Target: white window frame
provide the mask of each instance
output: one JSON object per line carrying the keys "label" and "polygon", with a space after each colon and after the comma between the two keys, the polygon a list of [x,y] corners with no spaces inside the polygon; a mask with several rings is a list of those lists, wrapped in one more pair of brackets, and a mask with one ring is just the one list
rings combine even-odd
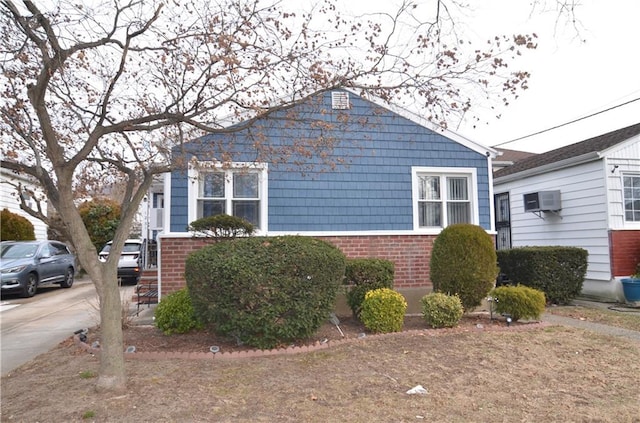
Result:
{"label": "white window frame", "polygon": [[224,166],[220,163],[216,162],[199,162],[190,164],[188,171],[188,224],[198,219],[197,215],[199,194],[199,181],[200,173],[219,172],[225,174],[225,210],[227,214],[231,214],[233,198],[232,182],[234,173],[248,172],[257,173],[258,177],[259,221],[259,228],[256,228],[256,234],[263,234],[267,232],[268,228],[268,167],[266,163],[257,163],[235,162],[229,165]]}
{"label": "white window frame", "polygon": [[[415,232],[430,234],[439,234],[448,224],[448,218],[446,210],[447,198],[447,194],[446,183],[442,183],[448,177],[467,177],[469,185],[468,187],[470,206],[470,223],[478,225],[479,221],[478,193],[477,176],[477,168],[435,167],[412,167],[412,196],[413,218],[413,228]],[[440,200],[443,212],[442,219],[442,226],[436,227],[419,227],[419,176],[437,176],[441,178],[441,182],[440,186],[441,196]]]}
{"label": "white window frame", "polygon": [[621,180],[622,208],[623,221],[626,225],[630,225],[634,226],[636,225],[640,225],[640,221],[636,220],[628,220],[626,214],[626,199],[624,191],[625,190],[624,183],[624,178],[628,177],[635,178],[640,178],[640,174],[635,173],[621,172]]}

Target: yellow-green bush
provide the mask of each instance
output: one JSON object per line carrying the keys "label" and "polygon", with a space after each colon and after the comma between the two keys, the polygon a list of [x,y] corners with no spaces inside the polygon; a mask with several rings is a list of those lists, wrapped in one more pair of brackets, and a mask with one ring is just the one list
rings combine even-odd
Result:
{"label": "yellow-green bush", "polygon": [[401,331],[404,323],[404,318],[407,307],[407,303],[404,297],[400,293],[388,288],[381,288],[367,292],[361,307],[360,318],[365,327],[373,332],[380,333],[396,332]]}
{"label": "yellow-green bush", "polygon": [[494,299],[495,309],[499,314],[509,314],[514,322],[520,319],[539,319],[540,315],[544,312],[546,303],[545,295],[542,291],[522,285],[516,286],[506,286],[495,288],[491,294]]}
{"label": "yellow-green bush", "polygon": [[452,327],[457,326],[463,314],[464,310],[460,298],[456,295],[449,295],[435,292],[421,297],[422,310],[423,316],[427,324],[433,328]]}
{"label": "yellow-green bush", "polygon": [[375,258],[352,258],[347,260],[345,270],[345,283],[351,285],[351,289],[346,293],[347,303],[353,312],[354,316],[358,317],[360,312],[361,306],[367,292],[375,289],[386,288],[392,289],[394,281],[394,263],[388,260]]}
{"label": "yellow-green bush", "polygon": [[186,333],[193,329],[202,329],[203,325],[196,317],[187,288],[183,288],[166,296],[158,304],[154,313],[156,326],[166,335],[177,333]]}

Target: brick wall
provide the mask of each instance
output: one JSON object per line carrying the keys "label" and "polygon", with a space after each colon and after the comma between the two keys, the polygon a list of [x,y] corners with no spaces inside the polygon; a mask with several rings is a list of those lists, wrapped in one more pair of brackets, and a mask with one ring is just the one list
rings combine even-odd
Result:
{"label": "brick wall", "polygon": [[184,278],[185,261],[188,254],[207,245],[205,241],[201,239],[196,239],[189,237],[183,238],[161,238],[159,255],[160,254],[159,270],[161,279],[161,296],[178,290],[187,285]]}
{"label": "brick wall", "polygon": [[640,230],[627,230],[623,231],[609,231],[609,239],[612,273],[614,277],[628,276],[634,273],[636,264],[640,261]]}
{"label": "brick wall", "polygon": [[317,237],[339,247],[348,258],[361,258],[372,257],[390,260],[395,264],[395,275],[394,286],[399,288],[414,287],[423,287],[432,285],[429,278],[429,265],[433,243],[435,236],[419,235],[392,235],[388,236],[361,236]]}
{"label": "brick wall", "polygon": [[[375,257],[389,260],[395,263],[395,287],[401,288],[412,287],[424,287],[432,285],[429,279],[429,264],[433,242],[436,236],[420,235],[392,235],[388,236],[348,236],[318,237],[333,244],[342,250],[347,257],[352,258]],[[160,244],[160,266],[162,290],[162,296],[175,291],[185,286],[184,269],[186,256],[191,252],[207,245],[202,239],[184,238],[162,238]]]}

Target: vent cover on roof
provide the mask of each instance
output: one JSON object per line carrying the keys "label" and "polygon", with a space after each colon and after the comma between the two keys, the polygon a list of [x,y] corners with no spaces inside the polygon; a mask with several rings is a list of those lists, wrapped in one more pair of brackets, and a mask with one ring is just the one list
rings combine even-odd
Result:
{"label": "vent cover on roof", "polygon": [[348,92],[344,92],[340,91],[341,92],[332,92],[332,109],[337,110],[345,110],[350,109],[349,94]]}

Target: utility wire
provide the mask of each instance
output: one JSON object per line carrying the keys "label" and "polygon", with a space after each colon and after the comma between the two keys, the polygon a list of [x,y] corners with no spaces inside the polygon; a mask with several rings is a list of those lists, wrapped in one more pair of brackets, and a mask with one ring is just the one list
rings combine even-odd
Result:
{"label": "utility wire", "polygon": [[629,104],[640,100],[640,97],[639,97],[620,104],[591,114],[577,119],[554,126],[550,128],[546,129],[504,142],[496,144],[491,147],[498,147],[518,141],[524,139],[528,138],[556,129],[575,123],[580,121],[612,110]]}

